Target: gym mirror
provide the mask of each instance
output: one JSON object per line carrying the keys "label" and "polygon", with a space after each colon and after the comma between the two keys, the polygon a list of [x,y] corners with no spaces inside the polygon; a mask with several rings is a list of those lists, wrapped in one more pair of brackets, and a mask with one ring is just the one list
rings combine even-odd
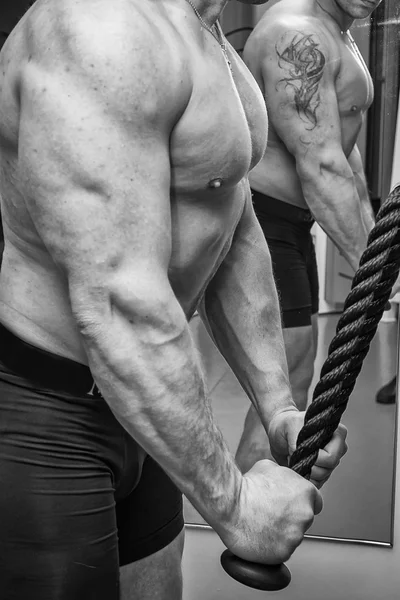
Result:
{"label": "gym mirror", "polygon": [[[394,303],[381,322],[343,418],[348,430],[349,451],[330,480],[323,488],[324,508],[309,531],[309,535],[324,539],[356,541],[362,543],[391,545],[392,535],[396,397],[394,402],[387,404],[376,402],[377,391],[396,376],[397,362],[397,322],[398,304]],[[358,140],[367,176],[372,203],[376,210],[388,194],[391,186],[400,179],[400,123],[396,131],[399,96],[400,35],[399,30],[400,8],[393,2],[383,2],[370,19],[355,22],[352,33],[370,71],[375,85],[375,99],[369,111]],[[192,333],[199,349],[215,417],[232,452],[236,451],[242,430],[245,416],[250,403],[238,382],[208,336],[197,313],[191,321]],[[319,336],[314,378],[309,397],[317,380],[336,326],[344,300],[350,288],[350,276],[346,263],[320,229],[315,228],[315,241],[320,279]],[[253,7],[233,2],[228,4],[223,17],[222,26],[230,42],[240,54],[250,31],[265,10],[265,6]],[[186,502],[185,517],[187,524],[206,525],[199,514]]]}

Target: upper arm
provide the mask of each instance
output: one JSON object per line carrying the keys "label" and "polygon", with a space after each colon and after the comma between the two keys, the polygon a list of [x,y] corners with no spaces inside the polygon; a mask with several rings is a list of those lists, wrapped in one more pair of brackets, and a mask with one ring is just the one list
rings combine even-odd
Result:
{"label": "upper arm", "polygon": [[315,157],[321,157],[321,153],[342,152],[340,119],[335,88],[335,79],[337,72],[337,63],[331,60],[332,50],[331,41],[327,41],[317,22],[309,19],[297,20],[287,23],[274,23],[265,35],[265,44],[263,48],[262,74],[269,117],[273,127],[292,155],[299,161],[315,161]]}
{"label": "upper arm", "polygon": [[19,142],[19,164],[25,199],[36,229],[52,257],[67,277],[70,290],[75,288],[96,290],[99,296],[132,280],[123,273],[139,270],[146,274],[147,280],[136,281],[136,291],[140,296],[140,285],[151,287],[153,280],[166,280],[171,245],[169,136],[176,113],[177,102],[171,90],[174,73],[162,73],[158,65],[154,42],[145,27],[134,35],[120,22],[114,28],[105,22],[103,28],[97,23],[86,32],[84,27],[74,33],[73,42],[50,64],[44,65],[33,60],[23,75],[21,89],[21,116]]}

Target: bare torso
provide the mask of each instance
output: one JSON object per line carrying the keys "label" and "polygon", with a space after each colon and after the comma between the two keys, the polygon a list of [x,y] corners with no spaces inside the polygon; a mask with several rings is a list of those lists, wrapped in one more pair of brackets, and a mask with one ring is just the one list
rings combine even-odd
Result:
{"label": "bare torso", "polygon": [[[367,67],[350,33],[341,33],[328,15],[320,19],[320,23],[325,30],[326,39],[330,41],[331,53],[330,60],[336,63],[335,89],[340,120],[343,151],[347,157],[356,143],[366,112],[373,100],[373,83]],[[250,182],[253,188],[258,191],[303,208],[308,207],[301,191],[301,184],[297,174],[295,160],[274,130],[270,121],[267,150],[263,159],[251,173]],[[313,16],[313,0],[283,0],[267,9],[264,17],[258,24],[246,46],[244,59],[263,90],[263,84],[259,62],[260,51],[265,37],[264,29],[271,24],[271,19],[279,18],[284,14]]]}
{"label": "bare torso", "polygon": [[[247,173],[263,156],[267,134],[267,119],[263,99],[257,85],[241,61],[229,49],[233,75],[216,41],[209,32],[203,31],[188,3],[160,1],[157,10],[153,2],[123,0],[115,5],[114,10],[129,10],[132,15],[132,35],[135,35],[135,16],[136,5],[162,33],[161,43],[173,53],[182,52],[182,94],[189,97],[170,135],[171,180],[172,250],[169,272],[171,285],[187,316],[192,315],[207,284],[228,250],[248,192]],[[99,3],[89,0],[54,2],[39,0],[10,36],[0,56],[0,188],[4,226],[5,248],[0,281],[0,321],[26,341],[83,363],[87,362],[70,306],[66,281],[44,246],[32,222],[19,181],[30,177],[27,172],[22,173],[18,158],[21,151],[19,135],[20,123],[35,119],[31,95],[33,89],[39,93],[63,52],[63,36],[74,34],[74,19],[79,20],[81,10],[98,10]],[[221,179],[221,187],[209,187],[209,181]],[[60,102],[69,90],[60,89]],[[41,174],[46,178],[46,163]],[[48,70],[50,51],[52,63]],[[34,196],[35,188],[28,192]]]}

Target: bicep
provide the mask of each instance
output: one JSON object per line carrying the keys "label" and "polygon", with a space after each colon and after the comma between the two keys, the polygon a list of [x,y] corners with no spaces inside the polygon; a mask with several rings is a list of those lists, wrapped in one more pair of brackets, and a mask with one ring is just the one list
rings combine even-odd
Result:
{"label": "bicep", "polygon": [[329,57],[329,49],[322,39],[322,35],[305,29],[287,31],[268,41],[268,48],[262,67],[266,101],[270,120],[273,127],[290,152],[298,159],[314,158],[315,154],[325,150],[334,148],[341,149],[341,126],[334,82],[335,72]]}

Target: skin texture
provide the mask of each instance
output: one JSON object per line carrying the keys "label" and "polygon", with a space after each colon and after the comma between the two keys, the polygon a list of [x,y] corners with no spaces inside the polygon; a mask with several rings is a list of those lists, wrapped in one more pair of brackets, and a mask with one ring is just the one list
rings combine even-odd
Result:
{"label": "skin texture", "polygon": [[279,67],[283,72],[287,71],[287,76],[279,80],[278,87],[283,86],[288,94],[292,95],[298,117],[305,123],[306,129],[312,131],[318,124],[317,112],[321,103],[319,88],[326,62],[324,54],[318,49],[319,44],[312,34],[305,35],[301,32],[292,32],[281,37],[275,47]]}
{"label": "skin texture", "polygon": [[[300,543],[315,514],[321,510],[321,497],[314,486],[287,469],[265,460],[254,471],[242,477],[214,421],[188,322],[196,308],[255,406],[284,465],[304,418],[294,405],[290,390],[276,293],[268,249],[252,208],[247,174],[263,156],[267,139],[267,118],[261,92],[242,61],[228,48],[232,74],[216,39],[203,27],[187,2],[123,0],[112,6],[107,0],[39,0],[9,37],[0,58],[0,179],[6,246],[0,280],[0,320],[19,336],[33,344],[88,365],[106,401],[122,425],[163,468],[230,548],[244,557],[262,562],[286,560]],[[173,570],[171,589],[180,590],[180,542],[176,543],[164,554],[145,560],[146,580],[159,587],[142,589],[135,565],[124,569],[123,586],[138,599],[162,596],[162,582],[155,576],[162,565]],[[341,427],[321,457],[320,467],[327,478],[346,451],[345,432]],[[224,3],[198,3],[210,25]]]}
{"label": "skin texture", "polygon": [[[355,271],[374,221],[360,154],[356,142],[366,112],[373,100],[372,82],[364,62],[348,30],[355,18],[366,18],[381,3],[360,0],[271,0],[261,20],[249,38],[244,51],[244,60],[257,80],[264,95],[269,115],[269,133],[267,150],[262,160],[250,174],[250,183],[254,189],[288,203],[311,210],[315,219],[337,246]],[[284,337],[291,385],[297,406],[304,411],[306,407],[316,351],[317,321],[314,317],[311,326],[284,329]],[[237,460],[243,471],[261,457],[269,456],[268,442],[259,424],[256,412],[251,407],[237,453]]]}

